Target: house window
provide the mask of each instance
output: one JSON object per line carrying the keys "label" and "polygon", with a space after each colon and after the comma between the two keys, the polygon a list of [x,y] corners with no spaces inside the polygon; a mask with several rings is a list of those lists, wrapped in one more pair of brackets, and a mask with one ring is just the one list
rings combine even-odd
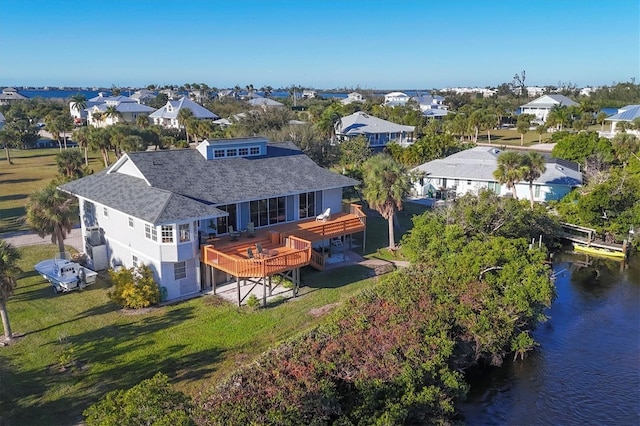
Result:
{"label": "house window", "polygon": [[171,225],[164,225],[161,227],[161,231],[162,243],[173,243],[173,226]]}
{"label": "house window", "polygon": [[247,148],[239,148],[238,151],[238,155],[241,156],[245,156],[249,154],[249,149]]}
{"label": "house window", "polygon": [[253,155],[259,155],[260,153],[260,147],[250,147],[250,154]]}
{"label": "house window", "polygon": [[157,229],[153,226],[149,224],[145,224],[145,237],[153,241],[157,241]]}
{"label": "house window", "polygon": [[210,228],[206,231],[210,233],[224,234],[228,233],[228,227],[231,226],[236,230],[238,229],[237,225],[236,216],[236,204],[229,204],[231,205],[215,206],[220,210],[227,212],[229,216],[221,217],[217,218],[217,226],[215,230]]}
{"label": "house window", "polygon": [[179,228],[179,240],[181,243],[190,241],[190,225],[188,224],[180,224],[178,230]]}
{"label": "house window", "polygon": [[304,193],[299,195],[299,209],[300,219],[305,218],[312,217],[316,215],[315,210],[316,210],[315,205],[315,192],[310,192],[308,193]]}
{"label": "house window", "polygon": [[539,185],[535,185],[534,188],[534,198],[539,198],[541,194],[541,186]]}
{"label": "house window", "polygon": [[250,216],[256,227],[257,226],[265,226],[280,223],[286,221],[286,201],[285,197],[273,197],[275,198],[264,199],[250,202]]}
{"label": "house window", "polygon": [[226,156],[229,157],[236,157],[237,155],[237,149],[233,148],[235,149],[227,149],[226,152]]}
{"label": "house window", "polygon": [[139,260],[137,256],[136,255],[132,255],[132,262],[133,268],[138,268],[139,264],[138,265]]}
{"label": "house window", "polygon": [[108,211],[107,207],[103,207],[103,215],[104,217],[108,217]]}
{"label": "house window", "polygon": [[219,150],[214,150],[214,158],[221,158],[225,156],[225,150],[221,149],[217,149]]}
{"label": "house window", "polygon": [[134,219],[131,217],[129,217],[128,220],[128,225],[130,228],[134,228]]}
{"label": "house window", "polygon": [[180,262],[174,263],[174,280],[178,280],[186,278],[186,262],[182,261],[184,262]]}

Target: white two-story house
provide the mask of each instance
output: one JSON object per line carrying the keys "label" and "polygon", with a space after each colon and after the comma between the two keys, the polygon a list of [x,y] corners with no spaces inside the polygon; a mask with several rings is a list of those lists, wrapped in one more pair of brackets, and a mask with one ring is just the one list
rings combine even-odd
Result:
{"label": "white two-story house", "polygon": [[[273,269],[287,264],[297,266],[309,264],[311,243],[289,237],[295,234],[298,224],[306,222],[317,229],[306,230],[303,237],[313,240],[316,232],[327,232],[332,219],[348,220],[353,217],[342,213],[342,190],[359,182],[320,167],[290,142],[271,143],[263,137],[204,141],[195,149],[136,152],[125,154],[114,164],[105,170],[62,185],[59,189],[78,197],[83,237],[104,240],[109,267],[121,265],[128,268],[144,263],[153,270],[155,279],[164,290],[168,300],[200,292],[220,281],[213,277],[227,274],[239,277],[267,276],[286,269]],[[245,238],[226,249],[203,245],[207,239],[236,237],[237,230],[254,229],[275,235],[275,229],[287,228],[286,237],[271,237],[282,255],[266,259],[245,259],[246,250],[237,248],[237,244],[251,244],[256,240]],[[317,235],[317,239],[350,235],[344,226],[334,226],[330,234]],[[328,208],[332,214],[321,221],[315,219]],[[248,261],[255,268],[245,273],[242,268]],[[260,262],[272,262],[263,269],[255,269]],[[202,255],[205,247],[211,254]]]}
{"label": "white two-story house", "polygon": [[154,112],[149,116],[153,123],[168,128],[174,128],[178,129],[183,127],[178,119],[178,115],[181,109],[185,108],[191,110],[193,114],[193,118],[200,120],[218,120],[220,117],[187,97],[183,97],[178,100],[169,100],[166,105]]}

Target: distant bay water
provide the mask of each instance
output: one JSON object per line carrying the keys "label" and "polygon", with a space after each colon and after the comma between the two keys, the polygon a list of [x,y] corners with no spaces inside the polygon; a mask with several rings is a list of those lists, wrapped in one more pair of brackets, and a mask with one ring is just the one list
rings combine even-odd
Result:
{"label": "distant bay water", "polygon": [[[111,91],[107,89],[103,90],[82,90],[52,89],[46,90],[40,89],[26,89],[17,91],[28,98],[34,98],[38,97],[45,98],[68,99],[79,93],[84,95],[88,99],[98,96],[101,91],[106,96],[111,95]],[[318,96],[324,98],[334,98],[343,99],[348,96],[348,92],[327,92],[317,91]],[[286,98],[292,95],[287,91],[275,91],[271,93],[271,97],[276,98]],[[406,90],[402,92],[410,96],[422,95],[430,93],[426,90],[422,91],[412,90]],[[121,94],[128,96],[134,93],[125,90]],[[374,95],[382,96],[384,92],[373,91]],[[372,92],[370,90],[363,90],[362,94],[366,95]],[[299,98],[302,94],[297,92],[296,94]]]}
{"label": "distant bay water", "polygon": [[98,96],[101,91],[106,97],[112,93],[108,90],[65,90],[57,89],[55,90],[17,90],[20,94],[29,98],[34,98],[41,97],[39,98],[58,99],[68,99],[75,95],[79,93],[84,95],[88,99]]}

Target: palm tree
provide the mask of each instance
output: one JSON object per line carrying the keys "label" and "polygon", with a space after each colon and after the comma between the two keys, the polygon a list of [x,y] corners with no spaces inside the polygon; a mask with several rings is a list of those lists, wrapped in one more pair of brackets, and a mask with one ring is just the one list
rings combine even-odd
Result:
{"label": "palm tree", "polygon": [[136,126],[143,128],[148,128],[150,123],[148,114],[141,114],[136,117]]}
{"label": "palm tree", "polygon": [[564,125],[569,123],[570,116],[568,108],[565,106],[555,105],[549,112],[547,119],[547,123],[550,125],[556,125],[559,130],[562,130]]}
{"label": "palm tree", "polygon": [[401,210],[403,205],[403,199],[408,195],[411,184],[410,178],[405,167],[396,161],[390,155],[382,153],[368,159],[363,166],[363,179],[364,183],[363,194],[366,201],[388,221],[389,243],[389,249],[395,249],[394,224],[394,218],[397,210]]}
{"label": "palm tree", "polygon": [[63,178],[66,181],[77,179],[83,176],[84,172],[82,166],[83,160],[81,151],[75,150],[65,150],[56,154],[56,163],[58,168],[58,172]]}
{"label": "palm tree", "polygon": [[47,125],[47,129],[56,140],[59,146],[59,150],[62,151],[62,146],[60,138],[60,135],[62,131],[60,122],[53,113],[49,113],[46,118]]}
{"label": "palm tree", "polygon": [[19,141],[19,136],[16,132],[11,130],[7,128],[3,128],[0,132],[0,145],[3,145],[5,149],[6,157],[8,163],[13,164],[11,160],[10,153],[10,148],[15,147],[17,139]]}
{"label": "palm tree", "polygon": [[517,122],[516,123],[516,127],[517,131],[521,134],[521,145],[524,145],[524,136],[525,134],[529,129],[531,125],[531,121],[533,118],[533,116],[529,114],[521,114],[518,118]]}
{"label": "palm tree", "polygon": [[546,171],[545,158],[539,153],[530,151],[522,155],[522,162],[523,174],[522,179],[529,182],[530,200],[532,211],[534,207],[534,199],[533,182],[541,176]]}
{"label": "palm tree", "polygon": [[17,262],[21,256],[19,251],[12,245],[4,240],[0,240],[0,315],[3,325],[5,340],[7,342],[11,342],[13,338],[13,334],[11,328],[6,307],[6,303],[8,299],[12,294],[17,284],[16,279],[17,275],[21,272],[17,265]]}
{"label": "palm tree", "polygon": [[82,115],[82,111],[86,108],[87,104],[87,100],[85,96],[80,93],[75,94],[77,95],[72,96],[70,100],[72,105],[72,108],[78,112],[80,116]]}
{"label": "palm tree", "polygon": [[516,183],[523,179],[524,171],[522,165],[522,157],[518,152],[508,151],[500,154],[497,160],[497,168],[493,173],[494,177],[502,184],[506,184],[507,188],[512,190],[514,198],[517,199],[516,187]]}
{"label": "palm tree", "polygon": [[89,130],[87,139],[89,147],[93,150],[98,150],[101,152],[105,168],[109,166],[109,150],[111,147],[111,141],[108,132],[104,129],[91,127]]}
{"label": "palm tree", "polygon": [[189,133],[187,129],[187,125],[189,120],[193,118],[194,118],[194,114],[192,110],[188,108],[181,108],[178,113],[177,118],[180,125],[180,126],[186,130],[187,143],[189,143]]}
{"label": "palm tree", "polygon": [[121,116],[121,113],[118,111],[116,106],[112,105],[111,106],[107,106],[106,111],[105,109],[104,116],[107,118],[111,118],[112,124],[116,124],[116,119]]}
{"label": "palm tree", "polygon": [[84,151],[84,157],[85,165],[87,166],[89,165],[88,160],[89,133],[89,127],[82,127],[74,131],[73,138]]}
{"label": "palm tree", "polygon": [[93,119],[97,122],[97,126],[95,127],[100,127],[100,123],[104,120],[105,116],[104,113],[100,112],[96,112],[92,114]]}
{"label": "palm tree", "polygon": [[74,219],[76,214],[72,208],[72,204],[74,199],[56,188],[54,184],[51,184],[46,187],[31,194],[27,203],[25,220],[29,228],[37,232],[39,236],[43,238],[47,235],[51,235],[51,242],[58,245],[59,252],[64,254],[65,250],[64,244],[64,240],[72,228]]}
{"label": "palm tree", "polygon": [[542,143],[542,136],[547,130],[547,126],[543,124],[536,126],[536,131],[539,135],[539,143]]}

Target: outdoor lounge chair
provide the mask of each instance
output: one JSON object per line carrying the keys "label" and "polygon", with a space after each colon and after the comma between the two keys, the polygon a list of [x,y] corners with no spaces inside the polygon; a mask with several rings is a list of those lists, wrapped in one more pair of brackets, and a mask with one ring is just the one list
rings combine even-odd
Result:
{"label": "outdoor lounge chair", "polygon": [[256,247],[259,258],[260,257],[264,255],[264,252],[262,246],[260,242],[258,242],[257,244],[256,242]]}
{"label": "outdoor lounge chair", "polygon": [[251,248],[247,248],[247,256],[249,259],[253,259],[255,258],[253,252]]}
{"label": "outdoor lounge chair", "polygon": [[233,227],[234,226],[229,226],[228,229],[228,231],[232,241],[237,241],[237,240],[241,233],[239,232],[241,231],[235,231]]}
{"label": "outdoor lounge chair", "polygon": [[255,237],[255,229],[254,222],[249,222],[247,225],[247,234],[246,236],[250,238]]}
{"label": "outdoor lounge chair", "polygon": [[320,221],[325,222],[330,218],[330,213],[331,209],[329,208],[327,208],[323,213],[317,216],[316,217],[316,221]]}

